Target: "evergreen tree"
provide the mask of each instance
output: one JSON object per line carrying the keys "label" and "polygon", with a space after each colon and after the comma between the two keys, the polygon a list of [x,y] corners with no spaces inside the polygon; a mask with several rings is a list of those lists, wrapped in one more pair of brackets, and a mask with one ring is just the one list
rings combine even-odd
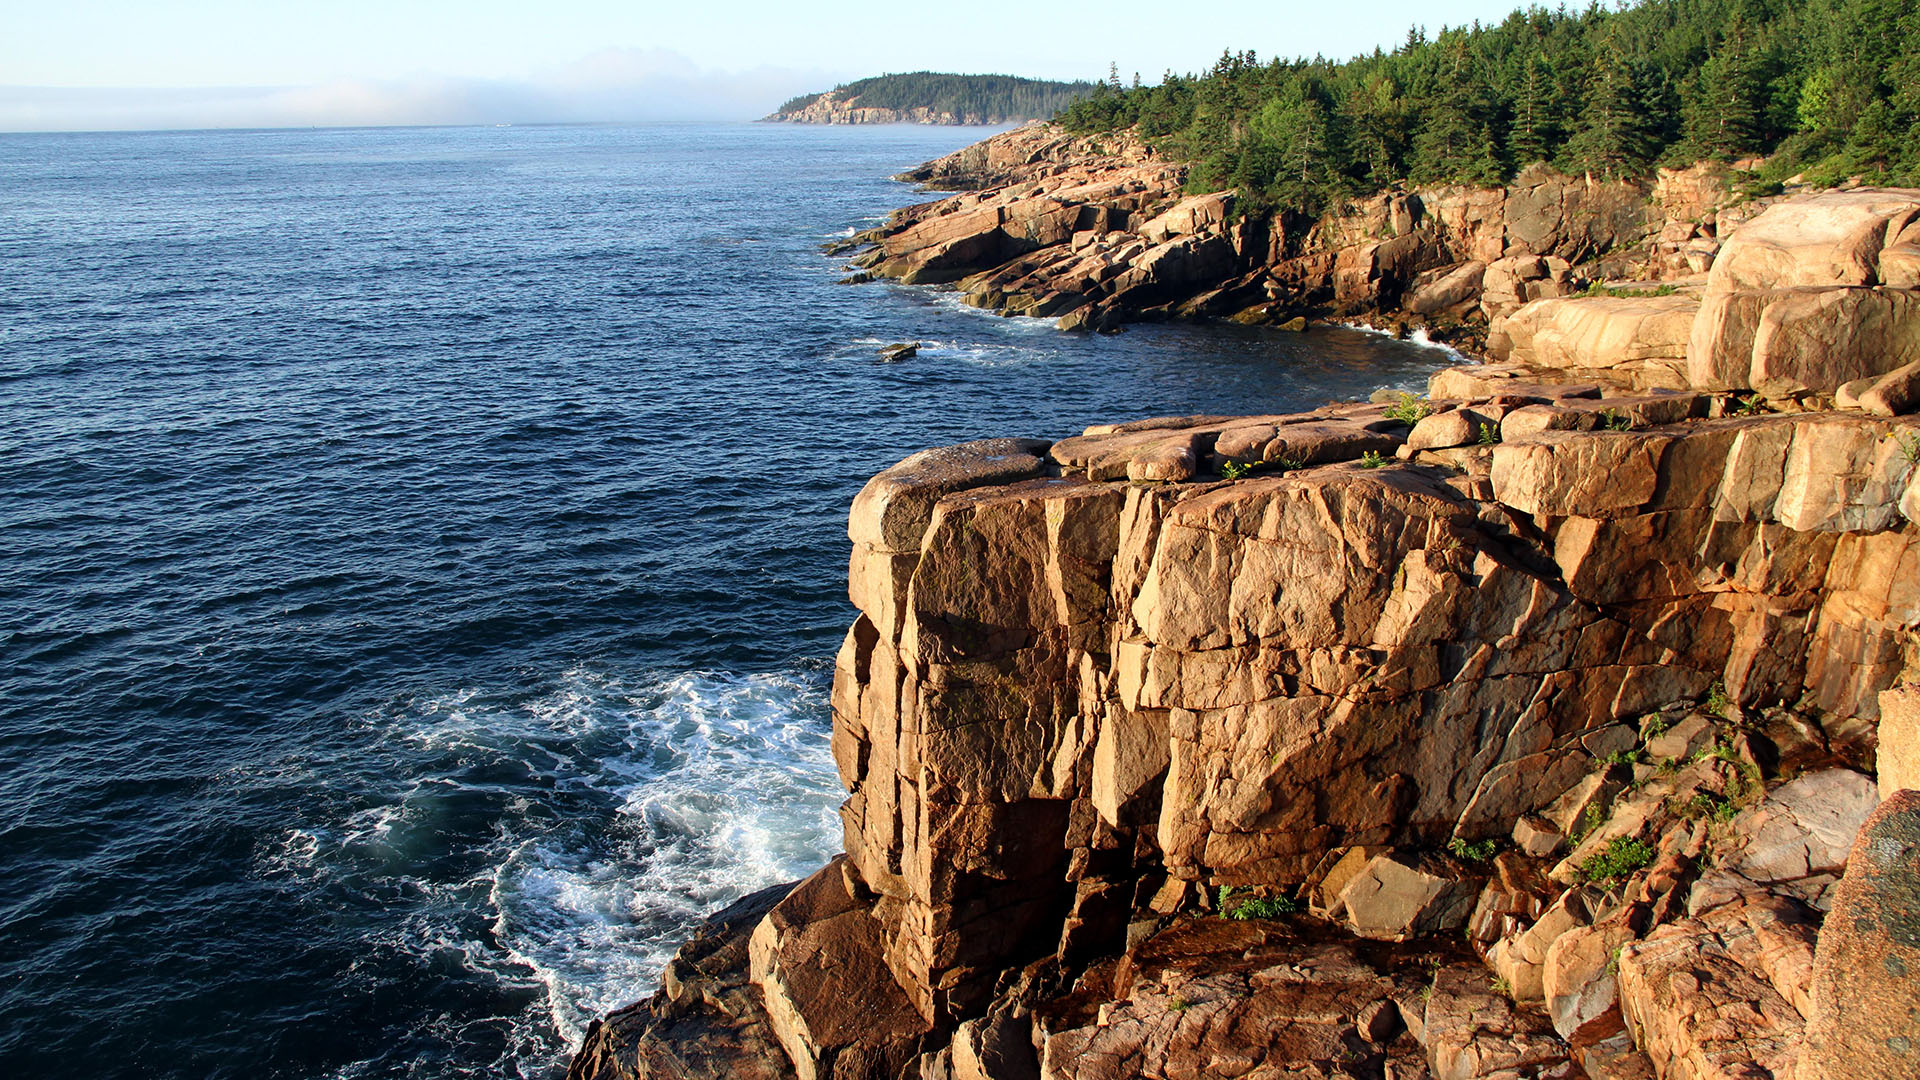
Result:
{"label": "evergreen tree", "polygon": [[1409,166],[1410,177],[1419,183],[1497,184],[1504,174],[1490,122],[1494,107],[1492,97],[1463,40],[1455,45],[1440,70],[1438,82],[1414,141]]}
{"label": "evergreen tree", "polygon": [[1736,19],[1726,38],[1696,73],[1685,110],[1685,142],[1693,157],[1735,158],[1758,148],[1764,124],[1764,77],[1761,57],[1740,19]]}
{"label": "evergreen tree", "polygon": [[1113,78],[1060,115],[1071,129],[1092,132],[1130,125],[1165,152],[1190,162],[1192,188],[1238,186],[1249,196],[1301,211],[1403,182],[1492,184],[1536,160],[1610,179],[1644,175],[1654,164],[1771,154],[1765,176],[1779,180],[1801,171],[1817,182],[1862,175],[1878,182],[1920,182],[1920,0],[1632,0],[1614,8],[1592,0],[1583,8],[1526,8],[1495,24],[1427,31],[1413,26],[1399,46],[1338,64],[1318,59],[1261,64],[1253,52],[1226,50],[1205,74],[1168,76],[1157,86],[1118,87]]}
{"label": "evergreen tree", "polygon": [[1651,158],[1646,132],[1647,120],[1642,82],[1638,66],[1617,52],[1598,54],[1586,86],[1587,105],[1580,126],[1568,144],[1568,157],[1576,167],[1609,179],[1637,175],[1645,169]]}
{"label": "evergreen tree", "polygon": [[1365,78],[1360,85],[1346,96],[1340,107],[1349,137],[1352,155],[1360,177],[1376,188],[1387,186],[1402,174],[1402,159],[1407,143],[1409,120],[1408,108],[1393,77],[1385,71],[1376,71]]}
{"label": "evergreen tree", "polygon": [[1509,145],[1513,162],[1517,166],[1551,159],[1559,141],[1557,93],[1553,74],[1536,49],[1528,49],[1524,55],[1513,98]]}

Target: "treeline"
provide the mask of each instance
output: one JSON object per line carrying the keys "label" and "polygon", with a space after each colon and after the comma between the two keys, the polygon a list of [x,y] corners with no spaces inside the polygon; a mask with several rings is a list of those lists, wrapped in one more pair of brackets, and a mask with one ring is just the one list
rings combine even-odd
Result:
{"label": "treeline", "polygon": [[[1047,118],[1096,91],[1095,82],[1059,82],[1000,75],[955,75],[921,71],[902,74],[887,74],[840,85],[834,92],[845,95],[858,107],[904,110],[924,107],[938,113],[949,113],[991,123]],[[799,111],[820,95],[803,95],[786,102],[776,115]]]}
{"label": "treeline", "polygon": [[1859,174],[1879,183],[1920,184],[1920,0],[1644,0],[1629,7],[1515,11],[1499,24],[1410,32],[1402,46],[1339,63],[1322,58],[1260,63],[1253,52],[1227,53],[1205,75],[1167,76],[1157,86],[1122,87],[1114,77],[1057,117],[1070,129],[1090,133],[1133,127],[1145,140],[1194,165],[1189,185],[1197,191],[1233,187],[1269,205],[1316,213],[1337,199],[1379,190],[1397,182],[1497,184],[1533,162],[1609,177],[1645,175],[1655,167],[1773,155],[1748,183],[1762,189],[1802,171],[1814,183],[1833,184]]}

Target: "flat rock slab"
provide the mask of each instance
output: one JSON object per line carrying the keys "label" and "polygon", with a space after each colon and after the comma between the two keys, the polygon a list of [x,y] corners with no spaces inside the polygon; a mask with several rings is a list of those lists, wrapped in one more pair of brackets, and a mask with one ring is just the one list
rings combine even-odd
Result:
{"label": "flat rock slab", "polygon": [[931,516],[933,503],[946,494],[979,486],[1008,483],[1039,475],[1045,467],[1046,441],[1029,439],[987,439],[917,452],[870,479],[854,499],[849,514],[849,534],[854,543],[892,551],[916,550]]}

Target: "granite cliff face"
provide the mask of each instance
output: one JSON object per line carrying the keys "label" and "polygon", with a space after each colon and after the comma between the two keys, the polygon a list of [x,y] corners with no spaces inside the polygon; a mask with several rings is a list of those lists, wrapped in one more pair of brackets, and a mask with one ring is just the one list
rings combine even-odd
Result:
{"label": "granite cliff face", "polygon": [[[658,995],[595,1026],[574,1065],[574,1077],[767,1075],[813,1078],[1320,1077],[1870,1078],[1920,1075],[1919,903],[1920,652],[1920,398],[1900,316],[1915,193],[1856,192],[1775,203],[1726,238],[1698,297],[1540,299],[1502,315],[1508,362],[1440,372],[1428,400],[1392,397],[1283,416],[1165,418],[1099,426],[1060,441],[994,439],[918,453],[873,479],[852,504],[849,593],[860,612],[835,662],[833,751],[845,786],[846,854],[800,884],[742,902],[681,952]],[[1074,183],[1101,186],[1015,226],[989,197],[905,228],[975,212],[1000,224],[887,255],[946,274],[968,244],[1042,244],[1097,204],[1131,236],[1223,240],[1205,204],[1158,205],[1139,185],[1168,167],[1143,156]],[[977,175],[1079,154],[1069,142],[997,143],[957,166]]]}
{"label": "granite cliff face", "polygon": [[[1264,323],[1330,315],[1430,324],[1459,340],[1485,344],[1497,358],[1539,346],[1557,366],[1607,365],[1647,371],[1641,385],[1804,390],[1806,354],[1844,330],[1853,356],[1898,353],[1914,340],[1916,267],[1920,267],[1920,192],[1861,190],[1748,199],[1733,193],[1731,172],[1713,165],[1660,173],[1653,182],[1601,182],[1529,169],[1503,189],[1439,188],[1381,194],[1315,220],[1240,214],[1235,192],[1186,193],[1184,167],[1118,135],[1079,139],[1038,123],[994,137],[901,177],[965,193],[905,209],[847,246],[862,273],[914,283],[953,283],[969,303],[1010,314],[1054,318],[1063,329],[1108,329],[1140,319],[1212,317]],[[1623,279],[1623,296],[1572,299],[1587,283]],[[1514,324],[1511,317],[1535,300],[1569,298]],[[1697,340],[1688,336],[1702,303],[1711,315]]]}
{"label": "granite cliff face", "polygon": [[1299,314],[1389,315],[1442,324],[1483,323],[1531,300],[1574,293],[1577,277],[1683,277],[1706,271],[1718,249],[1718,236],[1755,211],[1752,203],[1734,207],[1725,172],[1712,167],[1663,173],[1654,185],[1595,182],[1532,169],[1500,189],[1442,188],[1390,193],[1354,203],[1319,220],[1239,214],[1234,192],[1187,193],[1185,168],[1122,136],[1075,138],[1050,125],[1036,124],[993,137],[901,177],[967,194],[904,209],[848,247],[872,244],[854,263],[870,274],[911,282],[956,283],[969,302],[1004,312],[1058,318],[1062,327],[1101,329],[1144,318],[1231,316],[1247,321],[1281,321]]}

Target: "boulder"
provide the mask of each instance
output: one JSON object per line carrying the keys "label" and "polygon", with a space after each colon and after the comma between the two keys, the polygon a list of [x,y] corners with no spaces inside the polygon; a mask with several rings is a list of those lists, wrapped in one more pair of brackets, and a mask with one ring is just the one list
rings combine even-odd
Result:
{"label": "boulder", "polygon": [[1906,288],[1899,251],[1890,264],[1893,286],[1880,273],[1883,254],[1920,214],[1920,195],[1910,191],[1862,189],[1799,197],[1774,204],[1728,236],[1714,264],[1688,344],[1688,373],[1694,386],[1757,390],[1770,395],[1831,394],[1848,381],[1884,374],[1920,359],[1920,294]]}
{"label": "boulder", "polygon": [[1465,923],[1478,890],[1476,881],[1456,879],[1421,867],[1418,863],[1389,853],[1375,857],[1341,889],[1340,900],[1348,927],[1359,936],[1382,940],[1404,941],[1414,937],[1457,929]]}
{"label": "boulder", "polygon": [[1860,407],[1869,414],[1887,417],[1910,414],[1920,410],[1920,361],[1916,361],[1876,378],[1857,394]]}
{"label": "boulder", "polygon": [[1467,310],[1478,303],[1486,264],[1476,261],[1469,261],[1456,267],[1423,275],[1403,298],[1401,306],[1407,311],[1418,315],[1431,316]]}
{"label": "boulder", "polygon": [[1709,278],[1709,293],[1751,292],[1802,286],[1868,286],[1880,283],[1882,253],[1920,213],[1920,194],[1910,191],[1865,188],[1848,191],[1828,191],[1777,202],[1727,236]]}
{"label": "boulder", "polygon": [[1557,937],[1547,951],[1542,972],[1542,995],[1555,1029],[1564,1039],[1584,1043],[1595,1041],[1622,1030],[1615,973],[1617,951],[1637,936],[1623,920],[1616,919],[1569,930]]}
{"label": "boulder", "polygon": [[1879,802],[1879,789],[1871,778],[1849,769],[1831,769],[1807,774],[1774,790],[1757,806],[1743,812],[1735,821],[1734,831],[1745,839],[1745,846],[1732,862],[1734,869],[1757,882],[1785,882],[1841,870],[1858,829]]}
{"label": "boulder", "polygon": [[1803,1080],[1905,1080],[1920,1074],[1920,791],[1898,791],[1875,811],[1859,832],[1814,954],[1810,998],[1799,1076]]}
{"label": "boulder", "polygon": [[894,1075],[920,1052],[920,1042],[929,1028],[886,964],[880,924],[850,892],[843,855],[804,881],[768,913],[751,936],[750,949],[752,980],[762,991],[771,1028],[791,1060],[799,1080],[859,1080]]}
{"label": "boulder", "polygon": [[1618,956],[1618,989],[1623,1017],[1636,1042],[1652,1061],[1658,1075],[1676,1080],[1717,1080],[1724,1077],[1791,1077],[1801,1040],[1806,985],[1811,973],[1815,927],[1806,913],[1790,900],[1769,897],[1718,907],[1701,919],[1686,919],[1654,930],[1645,940],[1624,945]]}
{"label": "boulder", "polygon": [[1695,295],[1675,294],[1664,296],[1605,296],[1536,300],[1510,315],[1490,335],[1490,348],[1497,360],[1546,369],[1615,369],[1647,371],[1635,385],[1677,387],[1688,385],[1682,374],[1691,333],[1701,303]]}
{"label": "boulder", "polygon": [[1451,409],[1431,414],[1417,421],[1407,439],[1406,445],[1409,451],[1450,448],[1474,444],[1479,439],[1479,426],[1495,422],[1471,409]]}
{"label": "boulder", "polygon": [[1562,831],[1550,821],[1536,814],[1525,814],[1517,818],[1511,835],[1516,847],[1528,856],[1538,858],[1550,856],[1557,851],[1566,839]]}
{"label": "boulder", "polygon": [[1567,1045],[1555,1035],[1547,1018],[1536,1010],[1516,1007],[1511,999],[1492,990],[1485,970],[1476,966],[1444,966],[1436,972],[1420,1026],[1434,1080],[1477,1080],[1489,1077],[1533,1078],[1548,1077],[1571,1079],[1579,1074],[1569,1061]]}

